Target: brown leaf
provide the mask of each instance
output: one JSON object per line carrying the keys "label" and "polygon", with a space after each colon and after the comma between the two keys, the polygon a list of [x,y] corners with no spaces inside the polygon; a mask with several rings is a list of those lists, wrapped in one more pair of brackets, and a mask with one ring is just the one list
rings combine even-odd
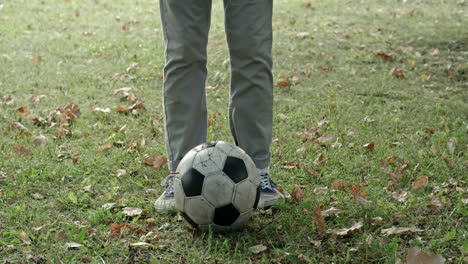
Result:
{"label": "brown leaf", "polygon": [[79,162],[80,158],[80,154],[79,154],[76,153],[72,155],[72,160],[74,164],[77,164]]}
{"label": "brown leaf", "polygon": [[443,156],[442,158],[444,161],[447,167],[447,168],[451,169],[453,168],[452,163],[448,158],[447,156]]}
{"label": "brown leaf", "polygon": [[349,228],[335,229],[327,230],[327,233],[332,235],[332,237],[343,236],[347,235],[352,232],[361,229],[363,226],[363,218],[361,218],[356,222]]}
{"label": "brown leaf", "polygon": [[404,71],[401,69],[395,69],[395,68],[391,70],[391,75],[397,78],[404,78],[405,76]]}
{"label": "brown leaf", "polygon": [[385,61],[386,60],[393,60],[395,56],[393,53],[386,53],[381,51],[377,51],[375,55],[379,57],[383,60]]}
{"label": "brown leaf", "polygon": [[326,232],[326,223],[321,210],[324,207],[321,205],[319,205],[314,208],[313,216],[315,225],[320,235],[324,235]]}
{"label": "brown leaf", "polygon": [[23,115],[23,116],[28,114],[29,113],[28,108],[27,106],[22,106],[18,108],[17,107],[16,111],[18,114]]}
{"label": "brown leaf", "polygon": [[36,56],[35,58],[34,56],[33,63],[35,65],[39,64],[42,60],[42,56]]}
{"label": "brown leaf", "polygon": [[421,252],[421,248],[412,248],[408,250],[408,253],[406,259],[407,264],[441,264],[445,263],[445,259],[442,257],[434,254],[430,252]]}
{"label": "brown leaf", "polygon": [[130,111],[130,109],[126,107],[121,107],[119,106],[115,108],[115,111],[118,113],[126,113]]}
{"label": "brown leaf", "polygon": [[412,188],[414,189],[418,189],[426,187],[428,184],[428,177],[426,176],[419,176],[412,184]]}
{"label": "brown leaf", "polygon": [[166,163],[167,163],[167,158],[162,156],[158,156],[155,154],[153,154],[151,158],[145,158],[144,161],[144,165],[151,167],[155,167],[153,168],[158,169],[163,165]]}
{"label": "brown leaf", "polygon": [[314,164],[317,166],[322,167],[326,166],[325,155],[324,157],[323,153],[320,153],[316,159],[314,160]]}
{"label": "brown leaf", "polygon": [[299,255],[298,256],[298,260],[309,263],[311,262],[310,258],[309,258],[306,256],[302,254],[301,254]]}
{"label": "brown leaf", "polygon": [[100,146],[98,150],[99,151],[101,152],[111,148],[112,146],[112,144],[107,144]]}
{"label": "brown leaf", "polygon": [[335,180],[331,185],[331,189],[336,190],[344,190],[346,186],[345,182],[343,180],[339,179]]}
{"label": "brown leaf", "polygon": [[296,201],[299,201],[303,199],[304,195],[304,191],[305,187],[304,185],[300,185],[294,184],[293,187],[291,194],[292,199]]}
{"label": "brown leaf", "polygon": [[45,95],[33,95],[30,97],[30,101],[33,103],[39,103],[42,99],[48,97]]}
{"label": "brown leaf", "polygon": [[369,142],[371,143],[368,143],[362,146],[370,152],[373,152],[374,148],[374,144],[375,146],[374,142]]}
{"label": "brown leaf", "polygon": [[393,226],[393,227],[381,230],[381,234],[384,236],[392,235],[395,234],[399,234],[409,232],[423,232],[424,230],[413,227],[397,227]]}
{"label": "brown leaf", "polygon": [[283,198],[288,199],[292,199],[291,193],[290,195],[281,185],[278,189],[278,190]]}
{"label": "brown leaf", "polygon": [[440,213],[440,212],[443,207],[442,203],[441,203],[440,199],[434,199],[436,200],[432,200],[430,204],[427,205],[428,209],[434,212],[439,213]]}
{"label": "brown leaf", "polygon": [[13,151],[20,157],[28,156],[32,155],[32,151],[28,149],[21,145],[16,145],[12,147],[12,151]]}

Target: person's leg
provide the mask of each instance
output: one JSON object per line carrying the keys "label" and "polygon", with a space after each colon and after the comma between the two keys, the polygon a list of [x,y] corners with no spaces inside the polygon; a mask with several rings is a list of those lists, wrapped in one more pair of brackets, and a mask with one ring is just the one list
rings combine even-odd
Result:
{"label": "person's leg", "polygon": [[272,57],[271,53],[272,45],[272,0],[225,0],[225,15],[226,31],[231,61],[231,99],[229,109],[231,132],[237,145],[246,151],[254,161],[258,168],[268,167],[270,160],[270,147],[272,136],[273,79],[272,72]]}
{"label": "person's leg", "polygon": [[160,11],[165,43],[166,64],[164,68],[163,99],[166,138],[166,145],[171,173],[164,182],[168,187],[155,203],[156,210],[174,209],[175,205],[173,186],[173,172],[175,172],[180,161],[187,152],[194,147],[206,141],[207,127],[207,115],[205,90],[207,71],[207,50],[208,34],[210,26],[211,8],[212,0],[186,0],[182,1],[170,0],[160,0]]}
{"label": "person's leg", "polygon": [[273,0],[224,0],[226,32],[231,60],[231,99],[229,108],[230,128],[236,144],[248,153],[255,163],[261,174],[262,186],[262,193],[259,206],[270,206],[275,203],[279,196],[278,192],[272,183],[268,174],[268,168],[270,161],[270,148],[272,137],[273,87],[272,64],[272,20]]}
{"label": "person's leg", "polygon": [[211,8],[211,0],[186,0],[182,1],[166,0],[160,0],[160,10],[166,48],[166,64],[164,70],[164,92],[163,96],[166,136],[166,145],[169,162],[169,170],[175,171],[181,159],[190,149],[206,141],[207,127],[207,114],[205,92],[205,85],[207,73],[207,50],[208,34],[210,26]]}

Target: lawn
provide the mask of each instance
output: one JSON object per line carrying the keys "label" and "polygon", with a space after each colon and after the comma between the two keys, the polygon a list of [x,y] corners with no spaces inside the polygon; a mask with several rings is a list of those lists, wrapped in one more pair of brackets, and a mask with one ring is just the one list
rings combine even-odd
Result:
{"label": "lawn", "polygon": [[[323,1],[275,0],[274,21],[274,60],[275,94],[271,174],[285,196],[274,209],[257,212],[242,232],[221,234],[203,233],[189,229],[178,214],[157,213],[152,205],[164,188],[160,183],[168,173],[164,140],[161,99],[164,52],[158,2],[145,0],[134,1],[19,0],[0,2],[0,263],[393,263],[407,263],[424,257],[448,263],[467,263],[467,160],[468,10],[465,0],[329,0]],[[213,21],[210,34],[207,91],[209,115],[209,140],[232,141],[228,126],[229,61],[224,32],[222,1],[213,1]]]}

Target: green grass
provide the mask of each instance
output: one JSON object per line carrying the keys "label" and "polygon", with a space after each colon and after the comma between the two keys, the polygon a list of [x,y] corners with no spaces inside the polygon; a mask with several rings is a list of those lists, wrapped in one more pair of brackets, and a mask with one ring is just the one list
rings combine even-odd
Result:
{"label": "green grass", "polygon": [[[153,1],[55,1],[19,0],[0,3],[0,97],[13,96],[15,103],[0,105],[0,263],[297,263],[305,256],[313,263],[395,263],[396,258],[405,259],[408,248],[418,247],[442,256],[450,263],[466,263],[467,242],[466,177],[468,163],[466,157],[467,138],[468,28],[467,4],[463,1],[423,0],[408,1],[386,0],[364,1],[311,1],[311,6],[303,6],[307,1],[275,0],[274,29],[274,73],[277,79],[299,79],[289,87],[275,86],[275,121],[271,171],[277,184],[290,192],[294,184],[305,185],[305,197],[300,201],[284,200],[271,212],[259,212],[242,232],[226,234],[204,234],[188,231],[178,216],[156,213],[151,205],[163,189],[158,183],[168,174],[167,165],[158,170],[143,164],[144,159],[152,155],[165,156],[161,101],[161,75],[164,63],[164,51],[157,3]],[[227,117],[229,70],[225,62],[228,58],[223,27],[221,1],[214,1],[213,20],[210,36],[208,85],[217,89],[207,89],[209,113],[220,113],[209,128],[209,139],[231,141]],[[80,107],[81,115],[71,122],[68,135],[60,135],[58,126],[36,126],[29,115],[20,115],[15,109],[27,105],[30,113],[45,118],[52,111],[73,102]],[[343,212],[338,216],[325,217],[327,228],[346,228],[362,217],[365,226],[345,237],[319,236],[311,213],[317,205],[340,208]],[[131,105],[113,94],[113,89],[129,87],[148,109],[136,115],[116,113],[114,107]],[[362,189],[373,204],[362,206],[345,190],[331,190],[331,185],[338,179],[354,184],[368,184]],[[384,189],[391,179],[381,168],[381,162],[392,156],[399,156],[392,168],[408,162],[409,166],[390,192]],[[101,205],[111,202],[143,209],[144,215],[134,218],[126,217],[119,206],[104,210]],[[319,134],[334,136],[333,142],[320,144],[315,138],[301,139],[300,134],[310,127],[319,128]],[[146,144],[129,152],[116,146],[104,151],[98,151],[99,147],[120,140],[127,144],[139,141],[143,136]],[[423,232],[383,236],[380,231],[393,226],[421,228]],[[136,249],[129,246],[151,231],[146,241],[155,246],[148,249]],[[428,176],[429,182],[426,187],[415,190],[411,185],[419,176]],[[32,151],[30,155],[19,157],[12,148],[18,144]],[[408,193],[407,201],[399,202],[390,195],[392,191]],[[250,247],[259,244],[267,246],[267,250],[257,255],[249,251]],[[46,145],[34,145],[34,138],[41,133],[49,139]],[[111,233],[111,224],[129,224],[117,235]],[[426,206],[438,197],[443,207],[433,211]],[[110,113],[91,112],[91,105],[114,110]],[[24,125],[30,134],[24,133],[10,125],[16,121]],[[320,186],[330,188],[326,194],[315,195],[313,189]],[[68,242],[82,243],[84,247],[72,250],[65,247]],[[321,166],[313,163],[321,152],[327,163]],[[47,95],[39,103],[30,102],[31,95]],[[375,54],[380,51],[392,55],[394,59],[384,60]],[[403,69],[404,78],[397,78],[390,73],[395,69]],[[301,167],[290,169],[282,164],[296,161]],[[126,73],[126,68],[138,62],[138,71]],[[374,142],[374,151],[366,150],[362,145]],[[124,168],[128,173],[117,178],[115,171]],[[321,240],[321,247],[313,246],[309,240]],[[44,199],[32,199],[34,192],[43,195]],[[303,39],[297,36],[301,31],[310,33]],[[329,124],[318,127],[319,120],[327,120]],[[382,217],[383,223],[375,224],[374,217]],[[331,148],[334,141],[341,143],[341,147]]]}

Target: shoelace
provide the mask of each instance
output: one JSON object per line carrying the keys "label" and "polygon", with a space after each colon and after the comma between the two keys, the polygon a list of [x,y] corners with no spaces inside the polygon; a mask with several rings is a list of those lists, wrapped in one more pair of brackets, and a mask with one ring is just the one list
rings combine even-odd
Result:
{"label": "shoelace", "polygon": [[265,175],[260,175],[260,182],[261,188],[263,191],[267,191],[272,192],[275,190],[275,186],[270,177],[268,174],[263,174]]}
{"label": "shoelace", "polygon": [[174,186],[173,184],[174,180],[174,176],[173,174],[169,174],[161,183],[161,185],[165,186],[167,185],[166,189],[165,189],[164,193],[166,197],[170,197],[174,196]]}

